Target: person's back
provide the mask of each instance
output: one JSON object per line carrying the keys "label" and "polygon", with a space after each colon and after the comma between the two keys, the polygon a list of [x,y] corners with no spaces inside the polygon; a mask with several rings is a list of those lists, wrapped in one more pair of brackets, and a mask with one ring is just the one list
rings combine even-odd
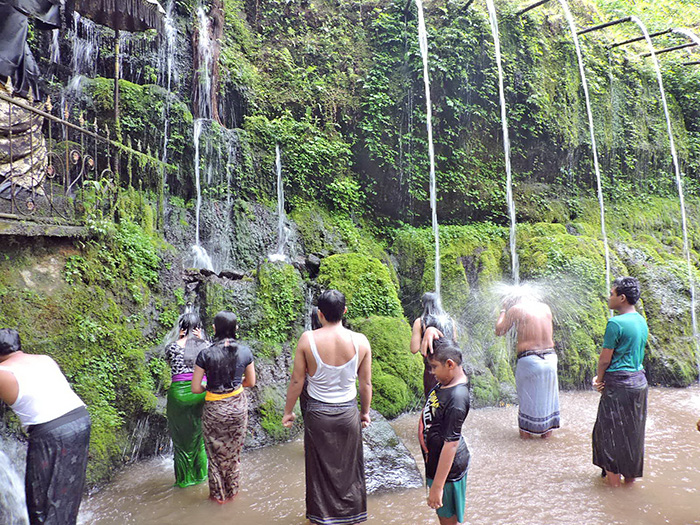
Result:
{"label": "person's back", "polygon": [[[340,324],[345,310],[345,297],[335,289],[322,293],[318,301],[320,329],[303,333],[298,342],[292,375],[287,394],[283,425],[290,428],[295,418],[294,406],[302,390],[305,378],[308,379],[308,393],[303,414],[306,485],[306,517],[315,524],[338,523],[351,524],[367,521],[366,491],[361,429],[370,423],[369,410],[371,399],[371,351],[366,336],[346,329]],[[359,379],[361,414],[357,409],[357,394],[356,379]]]}
{"label": "person's back", "polygon": [[517,304],[510,309],[507,314],[511,319],[517,330],[517,353],[530,350],[540,350],[549,349],[554,347],[552,314],[549,306],[541,302],[530,301]]}

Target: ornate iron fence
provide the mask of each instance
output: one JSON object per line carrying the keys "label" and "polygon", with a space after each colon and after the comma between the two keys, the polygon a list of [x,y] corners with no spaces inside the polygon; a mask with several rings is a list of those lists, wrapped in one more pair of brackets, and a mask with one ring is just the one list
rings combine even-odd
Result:
{"label": "ornate iron fence", "polygon": [[43,104],[12,96],[0,85],[0,218],[29,219],[41,222],[81,225],[91,216],[109,214],[115,204],[120,188],[119,166],[123,164],[128,177],[124,184],[132,184],[132,162],[136,161],[141,171],[153,170],[150,180],[160,180],[166,166],[158,159],[131,147],[130,140],[125,144],[112,140],[108,127],[104,127],[104,135],[99,133],[97,119],[86,123],[81,113],[76,124],[69,121],[69,110],[53,106],[50,99]]}

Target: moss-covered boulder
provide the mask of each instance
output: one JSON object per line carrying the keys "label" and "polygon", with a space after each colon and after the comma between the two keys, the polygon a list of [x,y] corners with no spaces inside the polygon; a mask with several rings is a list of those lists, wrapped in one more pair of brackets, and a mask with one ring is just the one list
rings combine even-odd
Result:
{"label": "moss-covered boulder", "polygon": [[404,318],[394,317],[373,316],[365,319],[353,319],[351,328],[366,335],[372,348],[372,372],[373,394],[372,406],[385,417],[392,418],[407,410],[418,406],[422,398],[422,385],[423,367],[421,355],[410,353],[411,328]]}
{"label": "moss-covered boulder", "polygon": [[347,315],[349,319],[366,317],[374,315],[389,316],[402,316],[401,305],[398,298],[396,286],[387,267],[377,259],[357,253],[347,253],[334,255],[323,259],[321,265],[318,277],[318,283],[326,289],[336,289],[342,292],[346,297]]}

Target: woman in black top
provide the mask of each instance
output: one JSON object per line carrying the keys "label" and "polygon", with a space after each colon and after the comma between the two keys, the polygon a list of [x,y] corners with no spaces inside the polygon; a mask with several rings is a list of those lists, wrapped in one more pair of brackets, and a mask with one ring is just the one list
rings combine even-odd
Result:
{"label": "woman in black top", "polygon": [[[210,493],[210,499],[222,504],[234,498],[239,491],[240,467],[240,454],[246,436],[248,408],[247,399],[243,387],[254,387],[256,380],[252,351],[246,346],[235,342],[237,325],[236,316],[230,312],[219,312],[214,319],[214,343],[200,353],[197,357],[192,380],[192,393],[200,393],[206,391],[204,411],[202,417],[202,426],[209,463],[208,473]],[[206,387],[201,384],[205,373],[207,377]]]}

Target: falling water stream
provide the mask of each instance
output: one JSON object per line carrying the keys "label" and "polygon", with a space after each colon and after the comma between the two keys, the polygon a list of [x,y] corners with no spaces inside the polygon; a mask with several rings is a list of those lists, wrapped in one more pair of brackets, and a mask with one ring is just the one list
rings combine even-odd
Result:
{"label": "falling water stream", "polygon": [[[694,341],[696,350],[696,359],[699,375],[700,373],[700,343],[697,326],[695,301],[695,284],[693,276],[693,270],[690,255],[686,212],[682,177],[674,139],[669,110],[667,102],[659,62],[653,44],[646,27],[642,21],[635,16],[631,16],[630,20],[636,23],[642,32],[648,45],[656,73],[665,117],[676,182],[678,191],[683,233],[683,248],[686,261],[690,292],[691,306],[690,308]],[[675,30],[689,36],[688,32],[682,32],[685,30]]]}
{"label": "falling water stream", "polygon": [[605,261],[606,293],[610,288],[610,256],[605,223],[605,211],[598,155],[594,129],[593,117],[590,100],[588,84],[581,50],[576,27],[567,0],[559,0],[565,14],[572,36],[575,47],[581,80],[585,98],[594,168],[596,177],[597,189],[600,211],[601,230],[604,247]]}
{"label": "falling water stream", "polygon": [[425,25],[422,0],[415,0],[418,17],[418,31],[419,41],[423,64],[423,74],[425,89],[426,115],[426,121],[429,153],[430,173],[430,201],[432,217],[432,226],[434,235],[435,251],[435,291],[441,298],[440,248],[439,245],[439,229],[437,217],[437,207],[435,163],[435,158],[432,129],[432,114],[428,60],[428,52],[427,33]]}
{"label": "falling water stream", "polygon": [[510,146],[503,79],[503,71],[502,66],[500,40],[495,6],[493,0],[487,0],[490,22],[495,48],[495,54],[498,72],[500,108],[501,114],[502,130],[504,154],[506,174],[506,193],[507,203],[510,220],[510,235],[511,269],[512,277],[515,284],[519,284],[519,263],[516,248],[516,217],[512,186],[512,172],[511,163]]}
{"label": "falling water stream", "polygon": [[164,109],[163,151],[161,158],[163,165],[162,181],[163,189],[166,184],[166,170],[169,134],[169,120],[172,84],[173,56],[175,52],[175,44],[177,36],[177,29],[173,18],[174,0],[169,0],[166,9],[166,15],[164,19],[165,47],[162,50],[166,67],[166,103]]}
{"label": "falling water stream", "polygon": [[[644,476],[633,485],[615,490],[606,486],[591,460],[591,432],[596,416],[599,394],[593,391],[561,392],[562,427],[548,440],[519,440],[517,429],[517,406],[470,410],[462,431],[473,456],[468,474],[466,523],[474,525],[591,525],[616,524],[621,525],[700,524],[700,433],[694,427],[700,413],[700,386],[684,389],[652,388],[649,393]],[[173,457],[162,457],[129,466],[100,492],[84,498],[78,523],[94,525],[162,525],[176,523],[215,523],[300,525],[304,523],[304,456],[302,440],[297,439],[284,444],[243,453],[241,491],[234,502],[221,506],[207,500],[207,483],[185,489],[173,487]],[[425,489],[417,488],[372,495],[368,499],[368,525],[436,525],[435,511],[427,507]],[[422,461],[416,435],[418,415],[412,412],[391,422],[398,436],[422,468]]]}
{"label": "falling water stream", "polygon": [[278,143],[276,146],[276,164],[277,186],[277,204],[278,226],[278,232],[277,249],[274,254],[269,255],[269,259],[272,261],[284,261],[286,258],[284,251],[287,240],[287,230],[285,226],[284,196],[284,192],[282,176],[281,149]]}

